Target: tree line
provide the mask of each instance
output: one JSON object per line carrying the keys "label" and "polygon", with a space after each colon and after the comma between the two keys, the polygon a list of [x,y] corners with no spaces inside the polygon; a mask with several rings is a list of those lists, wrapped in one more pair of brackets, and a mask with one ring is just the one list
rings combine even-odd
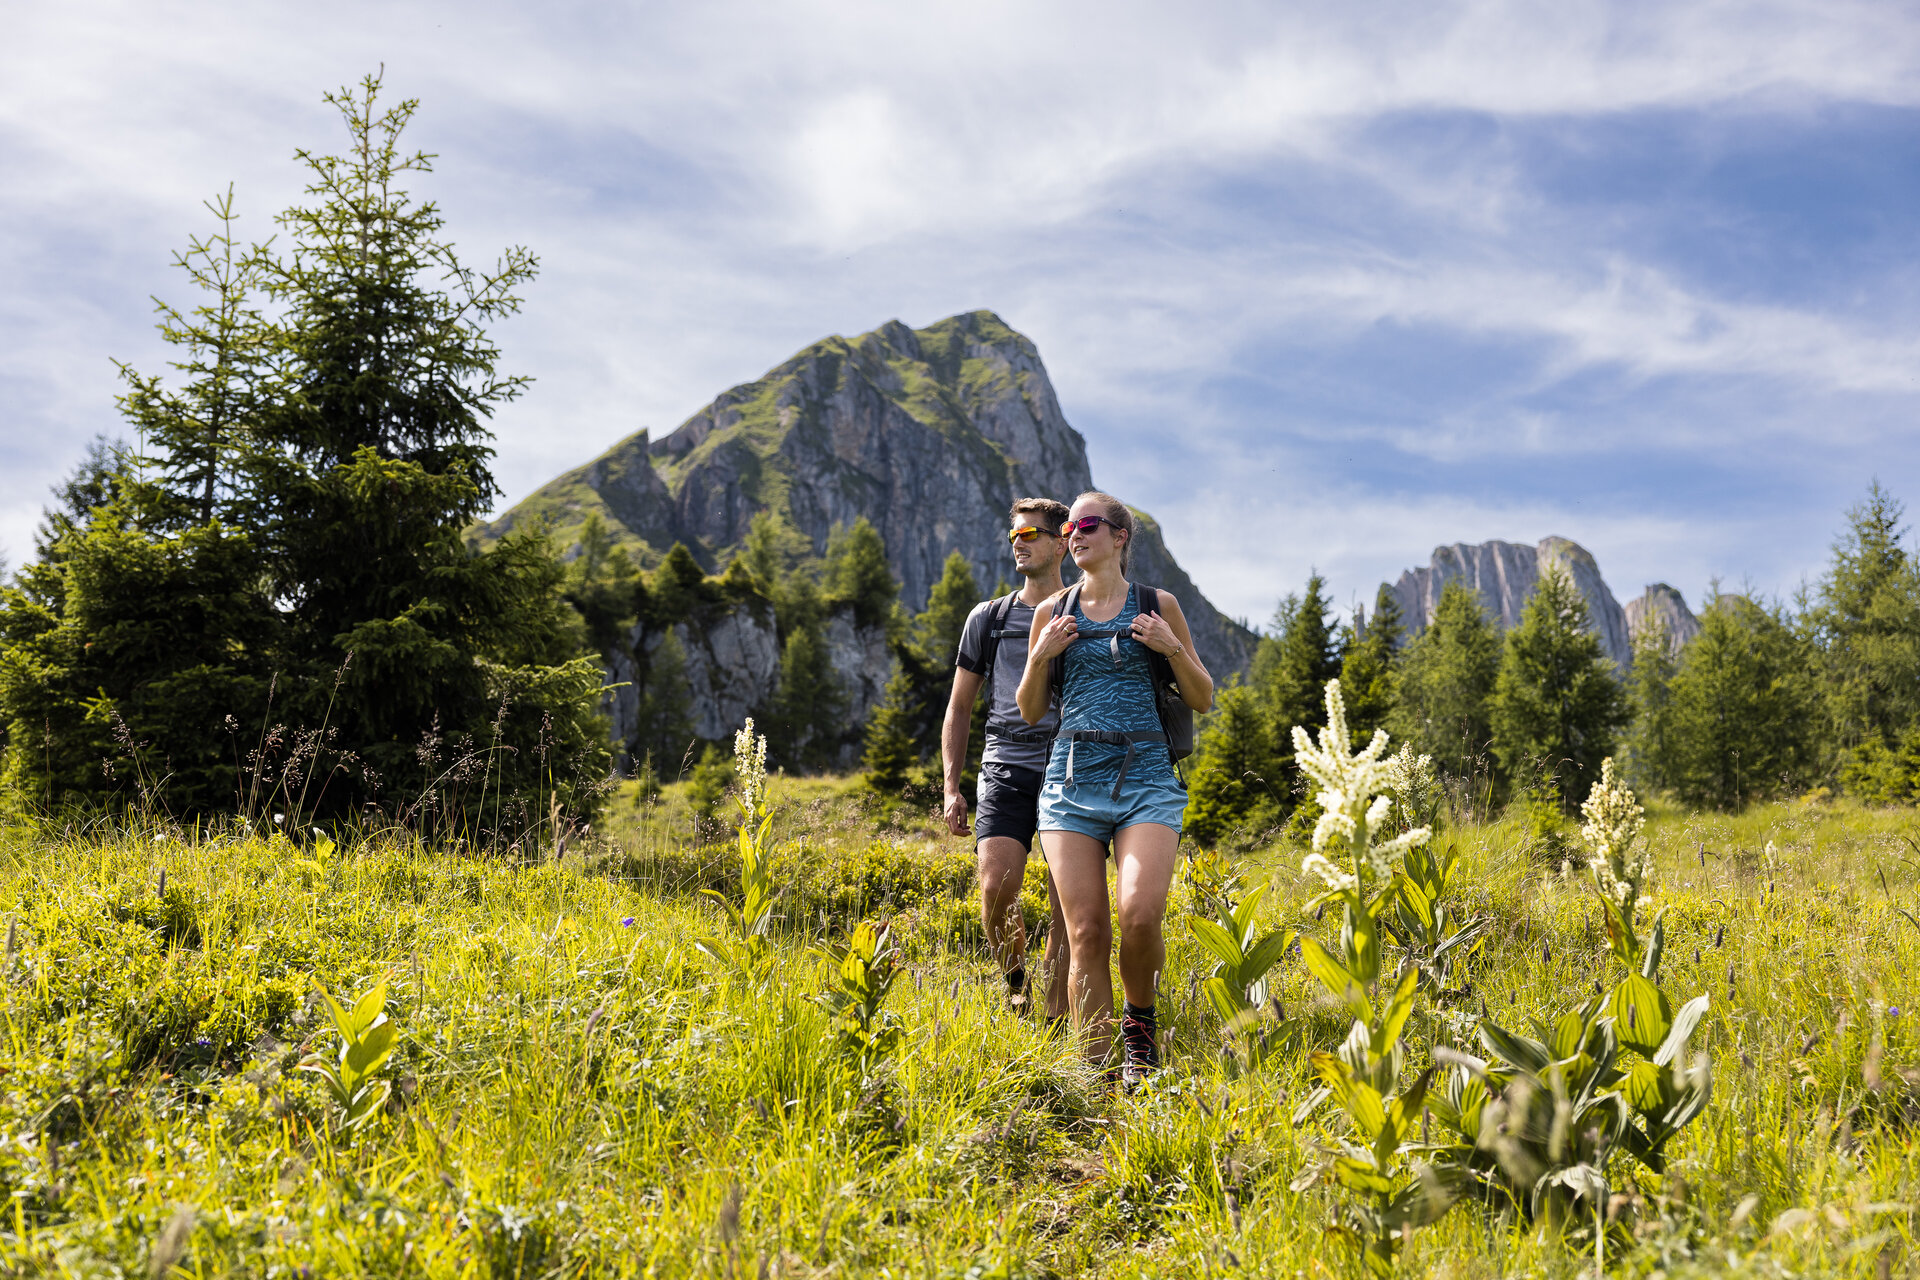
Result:
{"label": "tree line", "polygon": [[1188,829],[1202,842],[1258,839],[1293,822],[1308,830],[1313,812],[1292,760],[1290,728],[1324,724],[1319,692],[1328,678],[1341,678],[1350,724],[1361,741],[1377,727],[1435,761],[1458,807],[1485,810],[1518,799],[1572,813],[1608,756],[1617,756],[1637,785],[1695,806],[1723,809],[1822,787],[1878,803],[1920,803],[1920,566],[1894,496],[1876,483],[1847,516],[1824,574],[1786,603],[1716,588],[1700,614],[1701,632],[1682,648],[1656,623],[1635,632],[1630,666],[1623,672],[1603,652],[1581,593],[1558,565],[1544,571],[1516,626],[1503,635],[1471,589],[1447,582],[1426,627],[1412,629],[1384,585],[1364,626],[1335,626],[1325,578],[1318,574],[1282,602],[1257,651],[1250,678],[1221,691],[1191,760]]}

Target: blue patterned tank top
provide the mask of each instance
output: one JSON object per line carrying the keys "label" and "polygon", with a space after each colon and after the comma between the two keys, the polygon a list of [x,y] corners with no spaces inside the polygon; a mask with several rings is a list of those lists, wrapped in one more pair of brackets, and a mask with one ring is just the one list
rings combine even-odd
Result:
{"label": "blue patterned tank top", "polygon": [[[1064,773],[1069,743],[1064,735],[1077,731],[1158,732],[1162,729],[1156,706],[1148,648],[1133,638],[1129,627],[1138,613],[1138,586],[1131,584],[1122,611],[1109,622],[1094,622],[1086,616],[1076,595],[1073,611],[1080,631],[1065,653],[1060,728],[1050,756],[1050,773]],[[1082,742],[1073,745],[1075,778],[1116,771],[1127,750],[1122,745]],[[1140,743],[1127,777],[1173,774],[1171,759],[1164,743]]]}

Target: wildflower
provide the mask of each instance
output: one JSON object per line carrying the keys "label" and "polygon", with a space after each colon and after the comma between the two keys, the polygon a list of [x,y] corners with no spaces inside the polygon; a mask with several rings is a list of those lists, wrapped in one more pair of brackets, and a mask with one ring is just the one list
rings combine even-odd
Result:
{"label": "wildflower", "polygon": [[1403,743],[1399,751],[1387,760],[1384,769],[1384,782],[1400,812],[1403,824],[1410,825],[1419,815],[1427,810],[1433,792],[1439,781],[1431,755],[1416,755],[1410,744]]}
{"label": "wildflower", "polygon": [[622,919],[620,923],[623,928],[632,928],[636,923],[636,918],[629,916]]}
{"label": "wildflower", "polygon": [[[1313,853],[1302,865],[1303,872],[1315,875],[1335,891],[1357,890],[1365,879],[1380,880],[1390,875],[1394,858],[1426,842],[1430,833],[1426,827],[1415,828],[1386,841],[1373,842],[1370,835],[1385,822],[1393,806],[1389,780],[1390,762],[1382,760],[1389,736],[1377,728],[1367,746],[1358,752],[1353,752],[1339,681],[1335,678],[1326,684],[1327,727],[1321,730],[1317,749],[1304,727],[1294,726],[1292,736],[1296,759],[1302,771],[1321,786],[1315,798],[1323,811],[1313,833]],[[1334,836],[1344,841],[1353,861],[1351,872],[1332,863],[1321,851]]]}
{"label": "wildflower", "polygon": [[749,717],[735,736],[734,747],[735,770],[740,780],[741,805],[750,814],[757,813],[764,807],[766,787],[765,781],[767,744],[764,736],[755,737],[753,720]]}
{"label": "wildflower", "polygon": [[1644,844],[1634,847],[1644,825],[1643,809],[1637,803],[1631,791],[1615,779],[1613,759],[1608,756],[1602,763],[1601,775],[1581,808],[1587,820],[1581,834],[1593,852],[1589,864],[1600,891],[1614,901],[1629,918],[1645,896],[1645,887],[1652,874],[1651,850]]}
{"label": "wildflower", "polygon": [[283,824],[285,816],[284,813],[275,813],[273,816],[273,820],[276,825]]}

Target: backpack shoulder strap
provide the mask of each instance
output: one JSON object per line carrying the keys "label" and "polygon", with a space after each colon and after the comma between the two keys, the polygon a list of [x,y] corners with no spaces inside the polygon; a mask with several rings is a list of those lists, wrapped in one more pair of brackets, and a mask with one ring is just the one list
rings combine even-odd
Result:
{"label": "backpack shoulder strap", "polygon": [[[1064,689],[1064,655],[1053,657],[1050,663],[1049,680],[1051,701],[1056,706],[1060,705]],[[1083,582],[1077,582],[1066,588],[1054,598],[1055,607],[1052,617],[1060,617],[1071,613],[1077,605]]]}
{"label": "backpack shoulder strap", "polygon": [[993,678],[997,659],[997,653],[1001,640],[1006,633],[1006,624],[1019,593],[1013,592],[992,601],[988,607],[986,617],[986,637],[982,655],[985,690],[990,703]]}

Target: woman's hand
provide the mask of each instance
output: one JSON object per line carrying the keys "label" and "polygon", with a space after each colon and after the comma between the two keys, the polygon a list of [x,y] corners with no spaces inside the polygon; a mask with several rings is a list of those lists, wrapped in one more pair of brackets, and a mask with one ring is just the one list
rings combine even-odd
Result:
{"label": "woman's hand", "polygon": [[1157,614],[1143,612],[1136,615],[1131,624],[1131,634],[1134,639],[1156,652],[1170,657],[1180,651],[1184,646],[1165,618]]}
{"label": "woman's hand", "polygon": [[1070,613],[1049,620],[1040,632],[1038,640],[1030,645],[1029,663],[1048,662],[1066,651],[1077,637],[1077,619]]}

